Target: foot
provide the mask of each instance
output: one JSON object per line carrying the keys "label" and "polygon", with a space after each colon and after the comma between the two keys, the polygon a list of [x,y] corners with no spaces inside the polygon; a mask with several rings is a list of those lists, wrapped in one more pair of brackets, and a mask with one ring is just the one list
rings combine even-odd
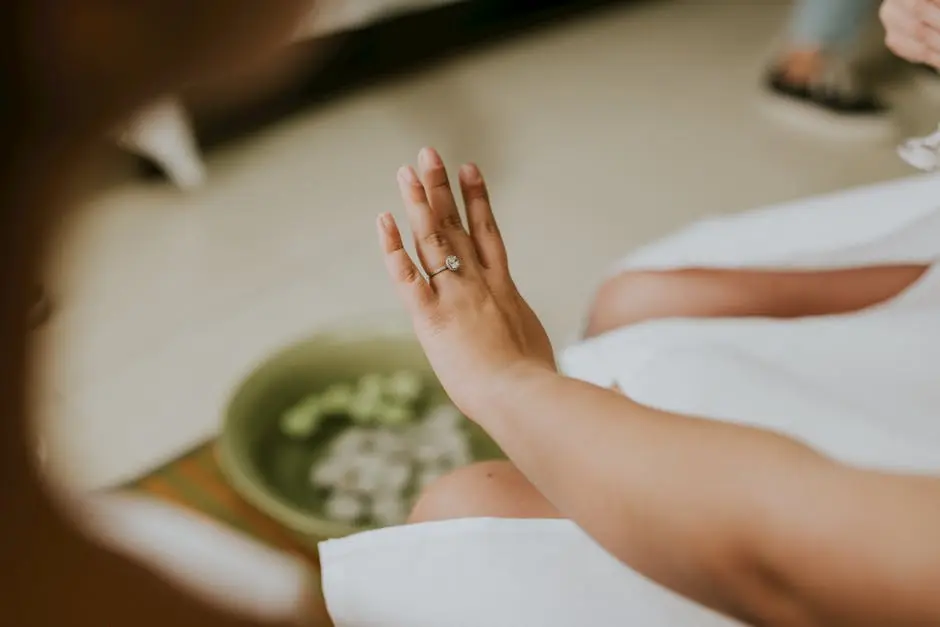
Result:
{"label": "foot", "polygon": [[791,123],[832,135],[889,138],[895,133],[889,107],[879,99],[876,93],[861,81],[857,71],[851,68],[847,60],[839,56],[816,52],[787,54],[771,69],[766,80],[766,87],[773,99],[776,110]]}

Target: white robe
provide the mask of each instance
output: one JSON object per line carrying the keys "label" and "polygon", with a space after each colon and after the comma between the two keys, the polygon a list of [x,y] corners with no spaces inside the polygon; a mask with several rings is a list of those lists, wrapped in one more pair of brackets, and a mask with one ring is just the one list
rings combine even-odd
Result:
{"label": "white robe", "polygon": [[[654,321],[613,332],[564,350],[559,361],[567,374],[603,385],[615,382],[636,401],[664,409],[773,429],[802,440],[837,459],[865,466],[923,472],[940,471],[940,264],[892,301],[859,313],[797,320],[735,319]],[[577,526],[565,521],[527,520],[464,520],[374,532],[321,544],[327,601],[339,626],[490,627],[587,625],[661,627],[721,625],[731,622],[661,589],[606,555]],[[900,263],[931,263],[940,257],[940,178],[919,177],[702,222],[626,258],[615,270],[695,267],[805,269]]]}

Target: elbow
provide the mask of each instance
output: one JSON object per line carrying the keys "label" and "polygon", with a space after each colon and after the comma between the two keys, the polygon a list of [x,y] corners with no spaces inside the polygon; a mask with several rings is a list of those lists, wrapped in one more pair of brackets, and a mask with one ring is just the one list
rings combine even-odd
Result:
{"label": "elbow", "polygon": [[812,554],[805,551],[807,547],[818,546],[818,521],[786,514],[772,508],[762,517],[757,515],[735,530],[733,541],[725,552],[725,563],[715,565],[716,578],[722,587],[720,600],[727,614],[749,625],[773,627],[822,627],[832,624],[815,597],[818,588],[807,584],[806,578],[814,561]]}
{"label": "elbow", "polygon": [[[688,551],[664,561],[662,553],[639,550],[635,547],[611,551],[628,565],[685,597],[747,625],[758,627],[823,627],[791,582],[791,578],[775,564],[769,564],[759,546],[743,540],[747,535],[725,530],[722,534],[713,531],[701,533],[700,538],[687,545]],[[685,562],[681,569],[675,568],[674,558]],[[725,543],[715,539],[725,537]],[[696,546],[705,549],[697,551]]]}
{"label": "elbow", "polygon": [[[713,534],[710,545],[712,549],[702,556],[706,562],[702,570],[709,575],[702,579],[704,586],[691,596],[720,612],[745,624],[757,627],[822,627],[828,623],[821,620],[816,610],[802,592],[791,568],[794,564],[789,560],[781,561],[768,559],[767,545],[770,543],[766,534],[755,534],[755,528],[726,530],[727,543],[715,545]],[[754,542],[755,537],[763,539]]]}
{"label": "elbow", "polygon": [[729,600],[730,615],[746,624],[758,627],[824,627],[827,623],[821,620],[814,610],[781,573],[774,569],[755,564],[747,572],[740,575],[741,579],[732,587],[737,591],[733,598]]}

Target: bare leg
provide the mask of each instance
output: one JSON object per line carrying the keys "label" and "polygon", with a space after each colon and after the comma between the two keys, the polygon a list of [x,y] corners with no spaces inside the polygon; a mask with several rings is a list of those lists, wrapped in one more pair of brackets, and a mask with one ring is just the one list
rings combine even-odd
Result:
{"label": "bare leg", "polygon": [[461,468],[430,485],[421,496],[413,511],[409,521],[413,523],[480,517],[511,518],[559,518],[560,514],[510,462],[493,461],[479,463]]}
{"label": "bare leg", "polygon": [[586,336],[592,337],[614,329],[652,319],[678,317],[758,317],[789,318],[841,314],[861,310],[886,301],[897,295],[920,277],[928,265],[895,265],[820,271],[767,271],[704,269],[626,272],[612,278],[602,285],[592,307]]}

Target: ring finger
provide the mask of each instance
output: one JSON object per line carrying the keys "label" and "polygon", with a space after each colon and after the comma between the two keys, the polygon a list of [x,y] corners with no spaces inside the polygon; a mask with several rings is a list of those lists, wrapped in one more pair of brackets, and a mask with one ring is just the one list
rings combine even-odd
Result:
{"label": "ring finger", "polygon": [[[414,169],[409,166],[404,166],[399,171],[398,176],[399,186],[415,242],[418,259],[425,272],[430,275],[447,266],[447,257],[456,256],[461,264],[457,269],[462,273],[476,274],[476,270],[471,260],[455,241],[452,229],[447,229],[432,208],[425,188]],[[450,273],[448,269],[442,274]]]}
{"label": "ring finger", "polygon": [[418,158],[418,172],[426,193],[431,212],[445,235],[462,261],[475,267],[479,264],[475,248],[461,218],[460,213],[443,161],[435,149],[426,147],[420,151]]}

